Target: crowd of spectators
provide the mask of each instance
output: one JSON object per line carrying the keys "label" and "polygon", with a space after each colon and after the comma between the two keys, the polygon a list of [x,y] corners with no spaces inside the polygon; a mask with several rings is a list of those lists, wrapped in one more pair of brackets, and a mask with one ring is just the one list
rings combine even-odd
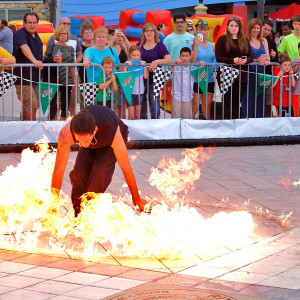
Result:
{"label": "crowd of spectators", "polygon": [[[229,17],[225,34],[219,38],[214,46],[210,41],[209,24],[201,19],[195,24],[182,13],[176,13],[173,17],[175,31],[166,36],[166,26],[161,22],[156,28],[152,23],[144,24],[139,43],[133,47],[123,31],[119,28],[98,27],[95,31],[91,22],[83,21],[79,37],[70,33],[71,23],[70,18],[62,18],[54,35],[50,38],[44,56],[42,42],[36,31],[39,19],[35,13],[27,13],[24,17],[24,27],[13,34],[6,20],[0,21],[0,64],[33,64],[33,66],[15,67],[13,72],[18,78],[15,84],[18,98],[22,103],[21,120],[35,120],[40,101],[39,96],[38,83],[42,80],[60,85],[50,105],[49,120],[64,119],[69,115],[74,115],[77,102],[84,106],[83,100],[75,95],[81,95],[77,85],[81,83],[95,82],[99,88],[94,104],[109,105],[120,117],[134,119],[160,118],[160,96],[154,96],[153,73],[159,65],[166,69],[172,63],[176,64],[171,69],[174,77],[165,84],[172,92],[172,117],[211,119],[212,104],[218,90],[222,97],[222,118],[226,119],[272,117],[271,108],[276,107],[274,115],[281,116],[283,110],[285,116],[298,116],[299,85],[294,73],[298,73],[300,37],[300,15],[293,16],[292,24],[282,22],[281,31],[273,32],[274,24],[270,19],[261,20],[257,18],[250,20],[246,35],[239,17]],[[239,75],[234,79],[227,92],[223,93],[221,86],[221,74],[217,67],[208,68],[206,93],[190,73],[193,68],[219,63],[239,70]],[[137,78],[131,100],[126,98],[114,74],[116,72],[126,72],[134,69],[135,64],[139,65]],[[272,87],[258,96],[256,91],[259,73],[277,76]],[[45,63],[63,63],[63,66],[44,68]],[[70,63],[83,63],[81,67],[65,66]],[[273,63],[279,63],[275,69]],[[293,92],[289,93],[289,88],[293,88]]]}

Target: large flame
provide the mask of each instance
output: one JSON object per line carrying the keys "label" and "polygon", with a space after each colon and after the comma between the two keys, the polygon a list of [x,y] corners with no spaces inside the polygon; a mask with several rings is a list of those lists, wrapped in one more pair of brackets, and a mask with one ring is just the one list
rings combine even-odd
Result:
{"label": "large flame", "polygon": [[[164,202],[153,207],[151,214],[139,213],[123,202],[129,201],[128,194],[121,198],[113,197],[110,193],[100,194],[88,193],[82,197],[82,211],[78,218],[74,218],[73,210],[67,211],[70,204],[68,197],[62,192],[60,198],[53,198],[50,194],[50,183],[56,155],[55,150],[49,152],[48,147],[44,145],[38,153],[27,149],[22,152],[21,161],[17,167],[9,166],[0,178],[0,224],[1,246],[17,250],[32,251],[42,239],[48,249],[53,252],[64,250],[74,255],[78,255],[84,258],[97,255],[109,255],[107,254],[144,257],[168,257],[177,258],[203,254],[217,247],[226,245],[229,249],[248,243],[254,227],[252,216],[248,212],[219,213],[207,220],[194,208],[177,202],[171,210]],[[184,158],[178,163],[173,159],[161,161],[158,166],[149,177],[159,190],[166,195],[173,196],[179,191],[193,188],[193,182],[200,177],[200,167],[209,157],[211,151],[206,152],[201,148],[183,151]]]}

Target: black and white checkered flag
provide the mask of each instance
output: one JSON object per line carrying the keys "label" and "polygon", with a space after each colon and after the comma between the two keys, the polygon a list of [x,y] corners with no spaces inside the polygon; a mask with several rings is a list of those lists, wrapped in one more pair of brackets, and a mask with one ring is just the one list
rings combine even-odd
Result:
{"label": "black and white checkered flag", "polygon": [[94,105],[97,92],[99,90],[99,86],[95,83],[87,83],[83,84],[79,84],[80,90],[84,98],[84,107],[88,106],[89,105]]}
{"label": "black and white checkered flag", "polygon": [[172,72],[168,70],[166,70],[160,67],[157,67],[154,72],[153,79],[153,84],[154,98],[155,98],[160,95],[160,93],[167,80],[171,78]]}
{"label": "black and white checkered flag", "polygon": [[225,95],[225,94],[231,86],[239,74],[239,70],[237,69],[225,66],[220,66],[220,76],[221,90],[221,94]]}
{"label": "black and white checkered flag", "polygon": [[297,71],[294,75],[297,80],[299,80],[299,76],[300,77],[298,72]]}
{"label": "black and white checkered flag", "polygon": [[0,72],[0,97],[2,97],[5,93],[14,83],[17,79],[17,76],[11,74],[6,72]]}

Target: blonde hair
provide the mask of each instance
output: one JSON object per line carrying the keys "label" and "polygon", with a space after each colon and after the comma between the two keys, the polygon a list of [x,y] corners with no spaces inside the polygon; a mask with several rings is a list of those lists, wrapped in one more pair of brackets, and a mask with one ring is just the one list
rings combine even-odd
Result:
{"label": "blonde hair", "polygon": [[141,37],[141,44],[144,44],[146,41],[145,35],[145,31],[149,29],[150,28],[154,30],[154,41],[157,45],[158,42],[160,42],[159,35],[157,30],[155,26],[151,23],[146,23],[148,24],[145,24],[142,30]]}
{"label": "blonde hair", "polygon": [[251,42],[251,32],[254,26],[257,25],[260,27],[260,31],[257,37],[257,38],[261,44],[263,43],[263,39],[262,26],[262,21],[258,18],[254,18],[250,20],[248,24],[247,35],[246,35]]}
{"label": "blonde hair", "polygon": [[70,37],[70,33],[68,27],[65,25],[59,25],[55,31],[55,34],[54,35],[56,40],[59,41],[59,36],[62,31],[66,31],[67,33],[67,39],[68,41]]}
{"label": "blonde hair", "polygon": [[103,59],[101,65],[107,64],[111,64],[114,65],[114,63],[113,58],[109,56],[107,56],[103,57]]}
{"label": "blonde hair", "polygon": [[129,49],[128,55],[130,56],[134,51],[139,51],[141,55],[141,49],[136,45],[131,45]]}
{"label": "blonde hair", "polygon": [[244,35],[243,31],[242,24],[239,18],[233,17],[234,18],[229,18],[226,29],[226,51],[229,52],[231,47],[234,47],[234,44],[232,40],[232,37],[228,29],[229,24],[234,21],[235,22],[237,23],[239,27],[239,31],[237,37],[239,47],[242,53],[243,52],[248,52],[248,40],[246,36]]}
{"label": "blonde hair", "polygon": [[108,39],[108,32],[107,28],[106,28],[102,26],[102,27],[97,28],[94,33],[94,39],[96,39],[96,37],[97,37],[101,34],[107,35],[106,36]]}
{"label": "blonde hair", "polygon": [[94,31],[94,29],[93,24],[89,21],[84,21],[81,26],[80,29],[80,37],[83,38],[83,32],[86,30],[90,30]]}

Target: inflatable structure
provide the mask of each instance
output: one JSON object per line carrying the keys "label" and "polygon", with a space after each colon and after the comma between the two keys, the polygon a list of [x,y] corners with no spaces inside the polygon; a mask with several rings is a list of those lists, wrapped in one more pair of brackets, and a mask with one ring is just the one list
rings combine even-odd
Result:
{"label": "inflatable structure", "polygon": [[130,9],[128,10],[124,10],[120,12],[120,18],[119,27],[124,30],[127,37],[132,40],[139,40],[140,35],[142,31],[143,26],[148,23],[153,23],[157,27],[159,23],[164,23],[166,26],[166,34],[171,34],[172,30],[171,12],[167,10],[155,10],[149,11],[145,13],[139,10]]}
{"label": "inflatable structure", "polygon": [[99,16],[91,16],[87,15],[83,16],[79,15],[75,15],[70,17],[71,23],[71,28],[70,32],[75,35],[78,36],[79,36],[80,32],[80,27],[81,29],[82,22],[86,21],[90,21],[93,25],[95,31],[99,26],[104,26],[105,19],[103,17]]}

